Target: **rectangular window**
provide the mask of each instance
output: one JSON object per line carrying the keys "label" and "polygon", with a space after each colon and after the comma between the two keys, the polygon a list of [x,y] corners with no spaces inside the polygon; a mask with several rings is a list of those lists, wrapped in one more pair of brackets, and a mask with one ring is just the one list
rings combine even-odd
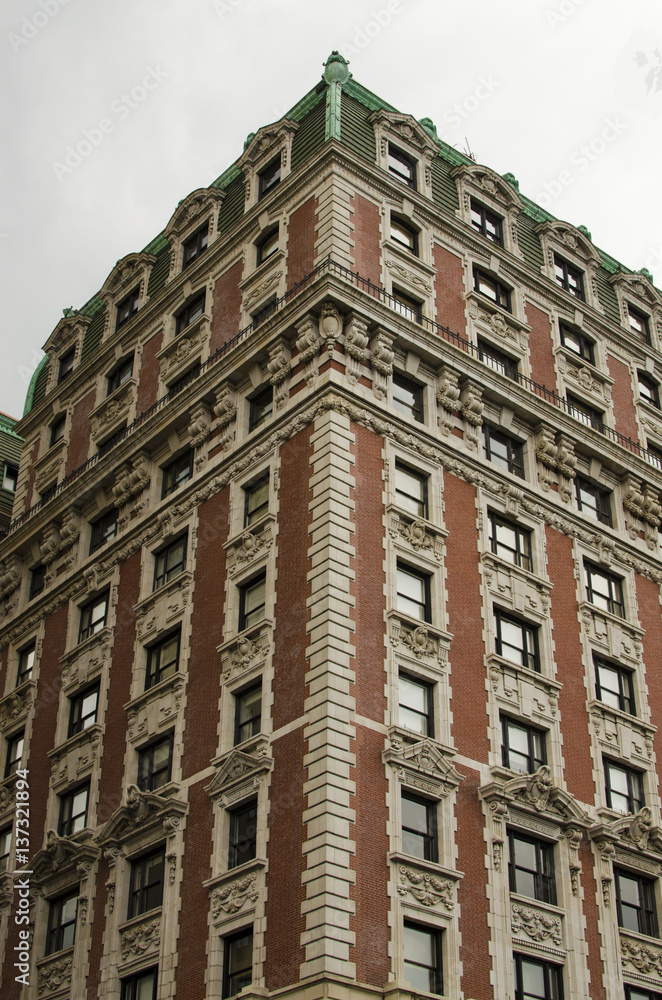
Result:
{"label": "rectangular window", "polygon": [[388,147],[387,166],[388,172],[412,189],[416,190],[416,162],[406,154],[389,143]]}
{"label": "rectangular window", "polygon": [[625,984],[625,1000],[662,1000],[662,994],[656,992],[638,988]]}
{"label": "rectangular window", "polygon": [[96,551],[117,535],[118,527],[118,510],[114,509],[109,511],[92,523],[91,528],[90,546],[89,553],[91,554]]}
{"label": "rectangular window", "polygon": [[230,823],[228,868],[232,869],[256,858],[257,800],[252,800],[229,812]]}
{"label": "rectangular window", "polygon": [[585,297],[584,290],[583,272],[578,269],[564,259],[555,254],[554,261],[555,280],[566,292],[583,301]]}
{"label": "rectangular window", "polygon": [[638,383],[639,397],[653,407],[660,409],[660,400],[658,384],[654,380],[639,371],[637,375]]}
{"label": "rectangular window", "polygon": [[99,458],[103,457],[126,437],[127,424],[125,422],[112,434],[99,443],[97,454]]}
{"label": "rectangular window", "polygon": [[418,858],[434,862],[438,861],[436,814],[437,810],[436,803],[418,797],[402,790],[401,799],[402,821],[402,849],[404,853]]}
{"label": "rectangular window", "polygon": [[120,1000],[156,1000],[157,996],[158,972],[158,968],[153,968],[148,970],[142,971],[121,980],[121,995]]}
{"label": "rectangular window", "polygon": [[273,411],[273,386],[268,387],[250,400],[249,427],[249,432],[264,424],[272,415]]}
{"label": "rectangular window", "polygon": [[393,407],[396,411],[418,422],[423,422],[424,417],[423,400],[423,388],[396,372],[392,376]]}
{"label": "rectangular window", "polygon": [[511,313],[511,289],[500,282],[480,269],[474,268],[474,287],[475,291],[483,295],[505,310]]}
{"label": "rectangular window", "polygon": [[252,326],[257,327],[276,311],[278,304],[276,297],[274,297],[269,300],[259,309],[255,313],[251,314]]}
{"label": "rectangular window", "polygon": [[569,393],[568,392],[566,399],[569,414],[586,426],[590,427],[604,434],[604,413],[600,411]]}
{"label": "rectangular window", "polygon": [[520,773],[533,773],[546,763],[545,733],[529,725],[502,716],[502,760],[503,766]]}
{"label": "rectangular window", "polygon": [[528,956],[514,954],[515,978],[515,1000],[563,1000],[562,975],[562,967],[547,962],[534,959]]}
{"label": "rectangular window", "polygon": [[38,596],[44,591],[45,585],[45,576],[46,570],[43,565],[38,565],[31,570],[30,575],[30,581],[29,600],[31,600]]}
{"label": "rectangular window", "polygon": [[136,288],[118,304],[117,309],[116,330],[129,321],[138,310],[139,294],[139,288]]}
{"label": "rectangular window", "polygon": [[106,626],[109,600],[109,592],[107,591],[80,608],[80,623],[78,641],[79,643],[102,630]]}
{"label": "rectangular window", "polygon": [[588,516],[612,528],[611,499],[611,491],[579,476],[575,478],[577,505],[579,510]]}
{"label": "rectangular window", "polygon": [[8,870],[12,846],[12,827],[10,826],[0,830],[0,874],[1,874]]}
{"label": "rectangular window", "polygon": [[156,590],[183,572],[186,567],[187,543],[187,535],[186,534],[172,542],[155,554],[155,562],[153,586],[153,590]]}
{"label": "rectangular window", "polygon": [[472,198],[470,207],[471,209],[471,223],[474,229],[486,238],[497,245],[503,246],[502,219],[484,206]]}
{"label": "rectangular window", "polygon": [[55,420],[51,426],[50,443],[50,447],[52,447],[65,437],[66,415],[64,415]]}
{"label": "rectangular window", "polygon": [[432,685],[402,672],[399,676],[399,721],[400,725],[422,735],[434,737],[434,722],[432,692]]}
{"label": "rectangular window", "polygon": [[132,862],[131,869],[131,881],[127,919],[143,914],[162,905],[164,876],[165,849],[161,847]]}
{"label": "rectangular window", "polygon": [[6,752],[4,776],[6,778],[15,773],[19,767],[22,759],[24,746],[24,731],[22,731],[7,739],[7,748]]}
{"label": "rectangular window", "polygon": [[639,311],[628,302],[627,304],[629,323],[630,329],[640,337],[645,343],[650,343],[650,332],[649,317],[645,314]]}
{"label": "rectangular window", "polygon": [[281,157],[279,153],[279,156],[273,159],[258,175],[259,184],[258,199],[260,200],[280,182],[281,178]]}
{"label": "rectangular window", "polygon": [[484,455],[486,459],[502,469],[522,478],[524,477],[523,466],[523,455],[522,446],[518,441],[506,434],[495,429],[488,424],[483,424]]}
{"label": "rectangular window", "polygon": [[118,363],[107,376],[107,396],[115,391],[132,377],[134,357],[133,354]]}
{"label": "rectangular window", "polygon": [[404,979],[411,984],[414,991],[443,995],[442,959],[441,954],[441,932],[425,926],[405,921],[404,926]]}
{"label": "rectangular window", "polygon": [[621,578],[586,561],[585,567],[587,582],[586,589],[587,601],[593,604],[597,607],[621,618],[625,618],[622,582]]}
{"label": "rectangular window", "polygon": [[228,998],[234,996],[252,983],[253,931],[251,927],[224,939],[224,960],[222,998]]}
{"label": "rectangular window", "polygon": [[97,720],[98,707],[100,687],[98,683],[93,686],[82,691],[69,699],[70,704],[68,739],[95,724]]}
{"label": "rectangular window", "polygon": [[31,679],[34,668],[36,653],[36,644],[33,642],[27,647],[19,652],[19,659],[17,677],[17,686],[22,684]]}
{"label": "rectangular window", "polygon": [[430,576],[398,562],[396,576],[396,587],[397,591],[396,608],[405,614],[422,621],[430,623],[432,619],[431,609]]}
{"label": "rectangular window", "polygon": [[178,378],[167,386],[168,390],[168,398],[172,399],[200,376],[201,370],[201,362],[198,360]]}
{"label": "rectangular window", "polygon": [[511,830],[509,834],[509,883],[511,891],[536,900],[556,905],[556,898],[553,857],[553,845]]}
{"label": "rectangular window", "polygon": [[171,733],[149,744],[139,752],[138,763],[138,773],[137,784],[141,791],[155,792],[170,782],[172,769],[173,738]]}
{"label": "rectangular window", "polygon": [[239,615],[238,630],[241,631],[250,628],[265,617],[266,585],[266,573],[262,574],[245,584],[239,588]]}
{"label": "rectangular window", "polygon": [[565,324],[561,323],[560,328],[561,341],[564,347],[586,362],[594,366],[595,365],[594,354],[594,347],[593,342],[586,337],[582,332],[571,328]]}
{"label": "rectangular window", "polygon": [[410,320],[420,324],[422,321],[422,307],[421,302],[393,287],[392,294],[392,308],[401,315]]}
{"label": "rectangular window", "polygon": [[87,821],[89,794],[89,782],[60,796],[60,806],[58,826],[58,836],[67,837],[85,828]]}
{"label": "rectangular window", "polygon": [[244,526],[247,527],[260,519],[263,515],[267,513],[269,505],[269,471],[258,479],[244,488]]}
{"label": "rectangular window", "polygon": [[390,227],[390,239],[394,242],[406,248],[413,254],[418,256],[418,232],[406,222],[391,214]]}
{"label": "rectangular window", "polygon": [[235,744],[241,743],[259,733],[261,728],[261,709],[262,687],[260,682],[235,694]]}
{"label": "rectangular window", "polygon": [[655,902],[655,881],[640,875],[615,868],[614,874],[619,928],[658,938],[659,934]]}
{"label": "rectangular window", "polygon": [[78,887],[73,892],[69,892],[50,901],[48,926],[46,946],[46,955],[71,947],[75,941],[78,895]]}
{"label": "rectangular window", "polygon": [[258,266],[276,253],[279,247],[279,227],[277,226],[269,230],[265,236],[261,238],[257,245],[257,253],[256,262]]}
{"label": "rectangular window", "polygon": [[496,636],[496,651],[498,655],[518,665],[540,672],[540,662],[538,642],[538,629],[519,619],[495,608]]}
{"label": "rectangular window", "polygon": [[490,510],[489,515],[489,540],[491,552],[513,565],[518,566],[530,572],[532,571],[531,537],[531,531],[503,518]]}
{"label": "rectangular window", "polygon": [[180,456],[165,466],[163,468],[162,493],[162,499],[176,491],[182,485],[190,480],[193,474],[193,461],[194,455],[193,450],[189,449]]}
{"label": "rectangular window", "polygon": [[58,375],[58,383],[60,383],[70,375],[74,367],[76,349],[74,347],[63,355],[59,362]]}
{"label": "rectangular window", "polygon": [[183,263],[182,270],[184,270],[196,260],[207,249],[209,224],[207,223],[190,237],[183,244]]}
{"label": "rectangular window", "polygon": [[598,700],[611,707],[635,716],[635,707],[632,672],[616,664],[594,656],[594,660],[596,683],[596,696]]}
{"label": "rectangular window", "polygon": [[603,757],[604,763],[607,807],[624,814],[639,812],[645,803],[643,785],[643,777],[641,772]]}
{"label": "rectangular window", "polygon": [[411,514],[418,518],[428,519],[428,476],[421,474],[410,469],[406,466],[396,462],[395,467],[395,492],[397,505]]}
{"label": "rectangular window", "polygon": [[201,316],[203,315],[205,308],[205,291],[203,291],[188,302],[179,312],[176,316],[176,326],[175,335],[177,336],[187,328]]}
{"label": "rectangular window", "polygon": [[40,492],[39,497],[40,501],[44,504],[50,501],[56,494],[57,489],[58,485],[56,481],[50,483]]}
{"label": "rectangular window", "polygon": [[484,341],[478,339],[478,355],[480,360],[499,373],[512,380],[518,381],[518,361],[502,352],[496,348]]}
{"label": "rectangular window", "polygon": [[178,630],[149,648],[145,684],[145,691],[175,674],[178,670],[180,650],[180,631]]}
{"label": "rectangular window", "polygon": [[5,463],[3,477],[3,488],[12,493],[16,492],[19,468],[9,463]]}

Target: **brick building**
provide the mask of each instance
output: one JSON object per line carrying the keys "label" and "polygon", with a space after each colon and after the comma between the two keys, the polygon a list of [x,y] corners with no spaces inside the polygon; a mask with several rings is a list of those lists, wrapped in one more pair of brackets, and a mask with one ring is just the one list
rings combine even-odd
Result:
{"label": "brick building", "polygon": [[647,272],[632,272],[595,246],[587,229],[556,220],[521,194],[516,179],[476,164],[439,140],[433,123],[400,113],[353,80],[343,59],[333,54],[319,83],[281,120],[248,137],[243,154],[216,182],[185,197],[154,242],[119,261],[90,302],[59,320],[16,429],[24,439],[12,522],[0,546],[0,715],[4,776],[0,789],[2,996],[27,1000],[201,1000],[242,995],[399,1000],[412,994],[501,1000],[651,1000],[662,996],[662,949],[658,929],[662,851],[656,724],[662,714],[660,589],[662,298]]}

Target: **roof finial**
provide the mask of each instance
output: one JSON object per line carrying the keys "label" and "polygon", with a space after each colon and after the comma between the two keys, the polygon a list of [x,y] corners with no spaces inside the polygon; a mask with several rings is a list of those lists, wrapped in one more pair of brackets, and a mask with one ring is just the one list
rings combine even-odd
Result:
{"label": "roof finial", "polygon": [[322,78],[326,84],[336,83],[345,84],[349,79],[351,75],[348,69],[348,62],[337,50],[333,50],[326,62],[324,71]]}

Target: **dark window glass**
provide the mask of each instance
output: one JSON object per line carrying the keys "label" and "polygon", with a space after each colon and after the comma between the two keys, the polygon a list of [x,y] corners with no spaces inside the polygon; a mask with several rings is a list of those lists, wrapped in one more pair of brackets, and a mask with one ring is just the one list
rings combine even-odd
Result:
{"label": "dark window glass", "polygon": [[67,837],[85,828],[87,824],[87,818],[89,795],[89,783],[60,796],[60,809],[58,827],[58,834],[62,837]]}
{"label": "dark window glass", "polygon": [[281,181],[281,159],[280,155],[273,160],[258,174],[259,182],[259,190],[258,195],[260,200]]}
{"label": "dark window glass", "polygon": [[0,830],[0,874],[8,870],[11,853],[12,843],[12,827],[10,826]]}
{"label": "dark window glass", "polygon": [[647,445],[648,457],[648,461],[655,467],[660,470],[662,470],[662,450],[657,448],[649,442]]}
{"label": "dark window glass", "polygon": [[567,399],[568,411],[570,415],[584,424],[604,434],[604,413],[593,407],[569,393],[568,392]]}
{"label": "dark window glass", "polygon": [[19,468],[9,463],[5,463],[2,486],[6,490],[13,493],[16,491]]}
{"label": "dark window glass", "polygon": [[395,469],[395,484],[396,502],[400,507],[419,518],[428,518],[428,476],[416,472],[401,464],[396,462]]}
{"label": "dark window glass", "polygon": [[140,790],[154,792],[170,782],[171,778],[173,741],[172,734],[168,735],[153,742],[139,752],[138,765],[138,778],[137,783]]}
{"label": "dark window glass", "polygon": [[278,303],[276,297],[274,297],[268,301],[259,309],[251,315],[252,322],[255,327],[259,326],[263,322],[276,311]]}
{"label": "dark window glass", "polygon": [[253,931],[251,927],[224,939],[224,969],[222,995],[223,998],[233,997],[252,982]]}
{"label": "dark window glass", "polygon": [[500,282],[495,278],[476,268],[474,270],[474,287],[477,292],[485,296],[506,311],[511,312],[511,289]]}
{"label": "dark window glass", "polygon": [[30,572],[30,581],[29,600],[33,599],[43,592],[45,585],[45,567],[42,565],[38,565]]}
{"label": "dark window glass", "polygon": [[402,848],[404,853],[415,857],[434,862],[438,861],[437,841],[436,804],[403,791],[401,797],[402,821]]}
{"label": "dark window glass", "polygon": [[208,243],[208,231],[209,227],[207,223],[195,233],[187,240],[183,243],[183,271],[191,264],[206,250]]}
{"label": "dark window glass", "polygon": [[17,676],[17,686],[31,679],[33,672],[35,662],[36,650],[36,644],[32,643],[27,647],[19,652],[19,660]]}
{"label": "dark window glass", "polygon": [[432,622],[430,588],[430,576],[398,562],[396,578],[397,592],[397,610],[418,620],[428,622]]}
{"label": "dark window glass", "polygon": [[531,532],[510,521],[503,518],[493,512],[489,512],[489,539],[491,551],[505,560],[528,571],[532,571],[531,538]]}
{"label": "dark window glass", "polygon": [[165,851],[162,847],[149,853],[134,861],[131,866],[131,884],[129,898],[128,919],[149,911],[162,905]]}
{"label": "dark window glass", "polygon": [[238,627],[239,631],[250,628],[265,617],[266,582],[266,574],[262,574],[239,588],[240,603],[239,608],[239,620]]}
{"label": "dark window glass", "polygon": [[408,224],[402,220],[392,215],[390,223],[390,239],[395,242],[411,251],[414,255],[418,256],[418,232]]}
{"label": "dark window glass", "polygon": [[604,762],[605,774],[606,798],[608,807],[623,814],[636,813],[645,805],[642,773],[628,767],[605,758]]}
{"label": "dark window glass", "polygon": [[203,291],[193,299],[177,314],[176,321],[176,335],[178,335],[187,328],[201,316],[203,315],[205,308],[205,291]]}
{"label": "dark window glass", "polygon": [[643,876],[619,869],[614,869],[615,885],[619,926],[626,930],[654,937],[659,937],[655,900],[655,882]]}
{"label": "dark window glass", "polygon": [[56,420],[51,426],[50,445],[52,447],[57,443],[64,438],[66,423],[66,416],[64,415]]}
{"label": "dark window glass", "polygon": [[540,665],[538,641],[538,629],[525,622],[495,608],[496,632],[496,653],[512,662],[538,672],[540,671]]}
{"label": "dark window glass", "polygon": [[96,551],[100,548],[108,541],[116,536],[118,528],[118,509],[112,509],[93,522],[91,528],[90,548],[89,550],[90,554]]}
{"label": "dark window glass", "polygon": [[126,436],[126,431],[127,427],[126,422],[113,433],[113,434],[103,440],[98,447],[98,456],[102,457],[123,440]]}
{"label": "dark window glass", "polygon": [[443,983],[441,953],[441,931],[405,921],[404,926],[404,977],[411,985],[414,991],[443,995]]}
{"label": "dark window glass", "polygon": [[261,728],[261,710],[262,690],[261,683],[258,683],[236,694],[235,699],[235,744],[240,743],[258,734]]}
{"label": "dark window glass", "polygon": [[154,591],[183,572],[186,567],[187,543],[187,535],[183,535],[155,554],[155,566],[153,586]]}
{"label": "dark window glass", "polygon": [[198,378],[201,372],[201,363],[199,359],[177,379],[168,385],[168,395],[171,400],[173,398],[182,391],[196,379]]}
{"label": "dark window glass", "polygon": [[52,482],[43,489],[39,496],[42,503],[45,503],[49,501],[55,496],[57,488],[57,482]]}
{"label": "dark window glass", "polygon": [[273,410],[273,386],[268,387],[250,400],[249,427],[249,432],[263,424],[272,416]]}
{"label": "dark window glass", "polygon": [[60,383],[72,373],[74,367],[75,357],[75,347],[64,354],[60,360],[58,371],[58,383]]}
{"label": "dark window glass", "polygon": [[127,978],[121,980],[121,996],[120,1000],[156,1000],[157,994],[158,972],[158,968],[153,968],[148,970],[139,972]]}
{"label": "dark window glass", "polygon": [[477,201],[471,198],[471,225],[483,236],[499,246],[503,246],[502,219]]}
{"label": "dark window glass", "polygon": [[405,415],[417,422],[423,422],[424,417],[423,400],[423,388],[396,372],[392,377],[393,389],[393,406],[396,411]]}
{"label": "dark window glass", "polygon": [[265,261],[278,251],[279,243],[279,229],[277,227],[268,232],[257,245],[257,263],[258,265]]}
{"label": "dark window glass", "polygon": [[512,437],[495,429],[487,424],[483,424],[484,455],[486,459],[502,469],[523,478],[523,460],[522,445]]}
{"label": "dark window glass", "polygon": [[46,955],[71,947],[75,941],[78,895],[78,887],[73,892],[69,892],[55,899],[50,902],[48,928],[46,946]]}
{"label": "dark window glass", "polygon": [[552,845],[539,840],[511,830],[509,834],[509,882],[511,891],[540,901],[556,905],[556,899]]}
{"label": "dark window glass", "polygon": [[533,773],[546,763],[545,736],[544,732],[524,723],[519,722],[507,717],[502,717],[502,760],[503,766],[522,773]]}
{"label": "dark window glass", "polygon": [[518,377],[518,361],[500,351],[491,345],[479,339],[478,346],[479,359],[496,371],[508,378],[516,381]]}
{"label": "dark window glass", "polygon": [[81,615],[78,641],[81,642],[98,632],[106,626],[109,598],[109,594],[107,591],[80,608]]}
{"label": "dark window glass", "polygon": [[268,511],[269,503],[269,474],[268,472],[257,480],[244,488],[244,526],[246,527],[252,524],[258,520]]}
{"label": "dark window glass", "polygon": [[118,363],[107,377],[107,395],[109,395],[131,378],[133,374],[133,366],[134,358],[132,354]]}
{"label": "dark window glass", "polygon": [[22,760],[24,745],[24,731],[20,731],[7,739],[7,748],[6,752],[4,776],[6,778],[15,773],[18,769]]}
{"label": "dark window glass", "polygon": [[522,955],[515,954],[514,959],[516,988],[515,993],[515,1000],[563,1000],[562,975],[562,967]]}
{"label": "dark window glass", "polygon": [[69,699],[70,706],[68,736],[69,738],[85,730],[96,723],[97,719],[99,696],[100,689],[98,683],[93,686],[87,688]]}
{"label": "dark window glass", "polygon": [[416,162],[406,154],[389,143],[388,149],[387,168],[390,173],[398,179],[416,191]]}
{"label": "dark window glass", "polygon": [[576,488],[576,494],[578,509],[590,517],[608,526],[612,527],[611,502],[611,491],[577,475],[575,480]]}
{"label": "dark window glass", "polygon": [[117,312],[116,329],[118,329],[132,318],[132,316],[138,311],[139,289],[135,289],[123,300],[119,304],[117,308]]}
{"label": "dark window glass", "polygon": [[640,372],[638,374],[638,386],[640,398],[656,408],[660,409],[660,401],[658,384],[649,377]]}
{"label": "dark window glass", "polygon": [[192,450],[189,450],[163,467],[162,499],[174,492],[182,485],[190,480],[193,474],[193,461],[194,455]]}
{"label": "dark window glass", "polygon": [[596,681],[596,696],[598,700],[609,706],[635,716],[635,708],[632,672],[616,664],[594,656],[594,661]]}
{"label": "dark window glass", "polygon": [[432,685],[428,683],[417,679],[405,673],[401,673],[399,677],[399,721],[400,725],[420,734],[428,736],[434,736],[434,723],[432,693]]}
{"label": "dark window glass", "polygon": [[418,323],[422,323],[422,307],[421,303],[404,293],[394,288],[392,292],[392,304],[395,311],[414,322]]}
{"label": "dark window glass", "polygon": [[591,365],[595,365],[594,356],[594,345],[582,332],[571,328],[564,324],[560,324],[561,342],[566,348]]}
{"label": "dark window glass", "polygon": [[178,670],[180,650],[180,633],[178,630],[149,648],[145,685],[146,690],[175,674]]}
{"label": "dark window glass", "polygon": [[629,323],[630,329],[641,337],[644,342],[650,343],[650,332],[649,317],[645,314],[640,312],[627,302]]}
{"label": "dark window glass", "polygon": [[597,607],[621,618],[625,618],[622,585],[622,579],[586,561],[585,566],[587,581],[587,600]]}
{"label": "dark window glass", "polygon": [[655,992],[626,985],[625,988],[625,996],[626,1000],[662,1000],[662,994]]}
{"label": "dark window glass", "polygon": [[555,254],[554,259],[555,280],[564,290],[580,300],[584,300],[584,289],[583,272],[575,267],[567,261]]}
{"label": "dark window glass", "polygon": [[257,806],[257,800],[252,800],[229,812],[230,826],[229,845],[228,868],[233,868],[252,860],[256,857]]}

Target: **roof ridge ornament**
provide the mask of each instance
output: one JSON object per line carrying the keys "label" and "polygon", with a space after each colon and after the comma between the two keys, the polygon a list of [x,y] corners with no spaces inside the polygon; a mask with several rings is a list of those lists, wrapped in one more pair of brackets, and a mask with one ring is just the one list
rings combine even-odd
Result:
{"label": "roof ridge ornament", "polygon": [[325,69],[322,78],[326,84],[331,84],[336,83],[341,85],[347,83],[351,76],[348,67],[349,63],[337,50],[333,50],[324,64]]}

